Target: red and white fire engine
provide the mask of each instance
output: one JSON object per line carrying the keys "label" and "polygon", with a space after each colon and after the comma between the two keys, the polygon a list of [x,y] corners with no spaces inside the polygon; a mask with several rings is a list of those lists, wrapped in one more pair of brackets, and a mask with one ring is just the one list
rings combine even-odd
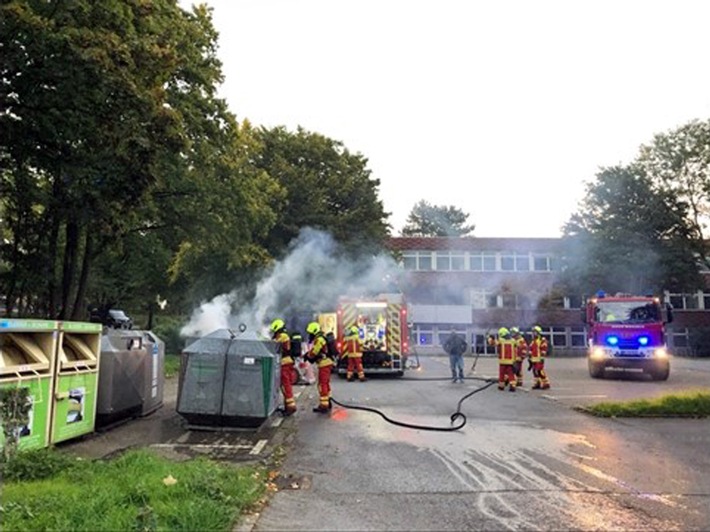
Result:
{"label": "red and white fire engine", "polygon": [[[346,347],[344,339],[352,325],[357,327],[361,346],[363,367],[366,374],[391,374],[395,376],[402,376],[406,368],[409,354],[409,334],[407,306],[403,295],[398,293],[385,293],[369,298],[340,298],[334,318],[338,345],[341,351]],[[338,364],[337,373],[342,376],[346,375],[347,361],[344,355]]]}
{"label": "red and white fire engine", "polygon": [[588,366],[591,377],[596,378],[603,377],[607,368],[622,369],[640,369],[649,374],[656,380],[665,380],[669,377],[670,367],[669,356],[666,345],[666,324],[671,322],[673,318],[671,305],[663,305],[658,297],[621,294],[610,296],[600,291],[596,296],[587,300],[582,310],[582,319],[585,324],[588,350]]}

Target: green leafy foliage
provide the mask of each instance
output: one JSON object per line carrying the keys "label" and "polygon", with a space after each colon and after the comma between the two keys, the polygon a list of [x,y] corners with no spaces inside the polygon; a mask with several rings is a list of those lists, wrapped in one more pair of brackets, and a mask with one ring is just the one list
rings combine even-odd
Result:
{"label": "green leafy foliage", "polygon": [[60,473],[68,470],[77,465],[77,459],[67,455],[60,453],[48,448],[19,451],[9,459],[0,463],[0,474],[5,482],[18,481],[32,481],[52,478]]}
{"label": "green leafy foliage", "polygon": [[408,217],[406,223],[401,232],[402,236],[409,237],[455,237],[470,236],[474,229],[475,225],[465,225],[470,215],[453,206],[438,206],[429,204],[426,200],[420,200],[413,208]]}

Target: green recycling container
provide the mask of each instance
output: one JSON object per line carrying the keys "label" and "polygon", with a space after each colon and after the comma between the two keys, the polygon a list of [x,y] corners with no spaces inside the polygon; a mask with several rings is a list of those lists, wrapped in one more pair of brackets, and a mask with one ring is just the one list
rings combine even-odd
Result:
{"label": "green recycling container", "polygon": [[[59,333],[58,321],[21,319],[0,319],[0,389],[28,388],[31,405],[26,424],[18,429],[19,434],[18,447],[22,450],[38,449],[48,446],[50,429],[55,357]],[[4,446],[5,440],[4,431],[0,431],[0,446]]]}
{"label": "green recycling container", "polygon": [[50,443],[55,443],[75,438],[93,432],[95,428],[100,352],[102,325],[96,323],[74,322],[62,321],[59,325],[59,337],[56,354],[52,417]]}

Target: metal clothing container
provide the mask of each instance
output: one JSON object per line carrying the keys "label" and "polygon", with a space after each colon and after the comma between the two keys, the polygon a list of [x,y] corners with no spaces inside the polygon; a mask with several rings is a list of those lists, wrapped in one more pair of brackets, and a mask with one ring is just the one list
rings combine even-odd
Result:
{"label": "metal clothing container", "polygon": [[164,347],[161,358],[160,341],[152,332],[139,330],[107,329],[101,339],[101,357],[102,363],[99,378],[97,413],[97,426],[102,427],[126,419],[143,416],[156,410],[162,403]]}
{"label": "metal clothing container", "polygon": [[182,355],[177,404],[177,411],[191,426],[207,428],[257,428],[275,412],[278,401],[280,377],[280,358],[275,355],[276,343],[250,332],[241,333],[227,329],[220,329],[193,342],[183,350]]}

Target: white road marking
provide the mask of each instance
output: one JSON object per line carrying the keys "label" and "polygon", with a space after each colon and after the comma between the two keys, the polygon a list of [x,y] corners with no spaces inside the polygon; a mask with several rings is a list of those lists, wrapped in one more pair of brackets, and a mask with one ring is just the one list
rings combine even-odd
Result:
{"label": "white road marking", "polygon": [[243,449],[251,449],[253,445],[213,444],[200,444],[178,443],[160,443],[156,444],[151,444],[150,447],[163,448],[188,447],[194,449],[210,450],[215,449],[228,449],[232,450]]}
{"label": "white road marking", "polygon": [[254,447],[250,452],[249,454],[254,455],[259,454],[261,451],[265,446],[268,441],[267,439],[260,439]]}

